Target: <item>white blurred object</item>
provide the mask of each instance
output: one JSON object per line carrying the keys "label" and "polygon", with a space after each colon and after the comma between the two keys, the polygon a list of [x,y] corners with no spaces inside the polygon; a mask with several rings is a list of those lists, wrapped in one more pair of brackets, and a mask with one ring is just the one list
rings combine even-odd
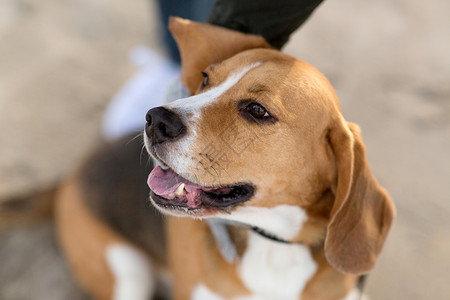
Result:
{"label": "white blurred object", "polygon": [[181,70],[179,66],[168,59],[143,46],[136,46],[129,52],[129,58],[132,63],[141,68],[118,92],[112,99],[104,114],[102,128],[102,134],[106,139],[111,140],[119,138],[131,133],[139,131],[144,128],[145,122],[145,116],[148,110],[166,103],[166,93],[169,85],[180,76]]}

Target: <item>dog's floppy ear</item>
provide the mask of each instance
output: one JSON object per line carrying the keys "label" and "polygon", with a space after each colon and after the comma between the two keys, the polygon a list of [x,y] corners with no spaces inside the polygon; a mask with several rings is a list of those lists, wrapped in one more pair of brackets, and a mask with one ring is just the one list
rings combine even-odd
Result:
{"label": "dog's floppy ear", "polygon": [[195,22],[175,17],[171,17],[169,21],[169,29],[175,39],[181,54],[182,68],[183,72],[180,78],[192,95],[196,91],[202,79],[201,73],[205,68],[211,64],[219,62],[247,49],[260,48],[270,48],[269,44],[260,36],[246,34],[209,24]]}
{"label": "dog's floppy ear", "polygon": [[325,254],[330,264],[337,269],[343,272],[357,274],[366,273],[374,267],[378,255],[381,251],[395,214],[394,205],[386,192],[378,184],[368,167],[365,155],[365,148],[360,136],[359,128],[356,124],[348,123],[341,119],[329,133],[329,138],[331,146],[335,155],[338,171],[337,185],[335,193],[335,201],[331,213],[331,217],[325,241]]}

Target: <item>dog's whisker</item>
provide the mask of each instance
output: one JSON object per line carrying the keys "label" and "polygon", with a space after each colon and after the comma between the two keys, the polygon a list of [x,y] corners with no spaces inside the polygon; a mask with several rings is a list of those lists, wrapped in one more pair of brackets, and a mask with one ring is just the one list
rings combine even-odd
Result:
{"label": "dog's whisker", "polygon": [[143,131],[139,131],[139,133],[137,133],[137,135],[130,139],[126,144],[127,145],[128,145],[132,142],[138,138],[142,137],[142,144],[143,142]]}
{"label": "dog's whisker", "polygon": [[145,147],[145,144],[143,144],[141,148],[140,155],[140,165],[142,165],[142,158]]}

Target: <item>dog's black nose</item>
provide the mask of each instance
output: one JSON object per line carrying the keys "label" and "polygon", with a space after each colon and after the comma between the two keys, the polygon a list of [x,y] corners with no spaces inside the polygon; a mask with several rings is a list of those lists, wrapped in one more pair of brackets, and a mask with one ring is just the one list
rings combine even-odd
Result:
{"label": "dog's black nose", "polygon": [[147,124],[146,122],[145,130],[146,134],[152,143],[162,143],[168,141],[172,141],[182,136],[186,132],[186,128],[179,117],[173,112],[165,108],[161,107],[151,108],[147,113],[146,118]]}

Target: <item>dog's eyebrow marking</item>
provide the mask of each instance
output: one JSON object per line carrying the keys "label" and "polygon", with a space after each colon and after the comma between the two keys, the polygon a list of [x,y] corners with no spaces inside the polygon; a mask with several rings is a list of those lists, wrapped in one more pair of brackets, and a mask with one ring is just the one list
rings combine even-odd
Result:
{"label": "dog's eyebrow marking", "polygon": [[210,66],[210,70],[213,71],[214,71],[215,68],[223,62],[219,62],[211,65]]}
{"label": "dog's eyebrow marking", "polygon": [[189,113],[193,113],[192,119],[197,119],[200,115],[200,110],[206,106],[212,103],[232,87],[246,74],[252,69],[262,64],[261,62],[256,62],[236,72],[231,73],[225,81],[219,85],[208,90],[203,93],[186,98],[180,99],[166,106],[169,109],[176,109],[180,110],[185,114]]}
{"label": "dog's eyebrow marking", "polygon": [[267,91],[268,89],[265,85],[261,84],[256,84],[256,85],[249,88],[248,91],[250,93],[258,94],[259,93]]}

